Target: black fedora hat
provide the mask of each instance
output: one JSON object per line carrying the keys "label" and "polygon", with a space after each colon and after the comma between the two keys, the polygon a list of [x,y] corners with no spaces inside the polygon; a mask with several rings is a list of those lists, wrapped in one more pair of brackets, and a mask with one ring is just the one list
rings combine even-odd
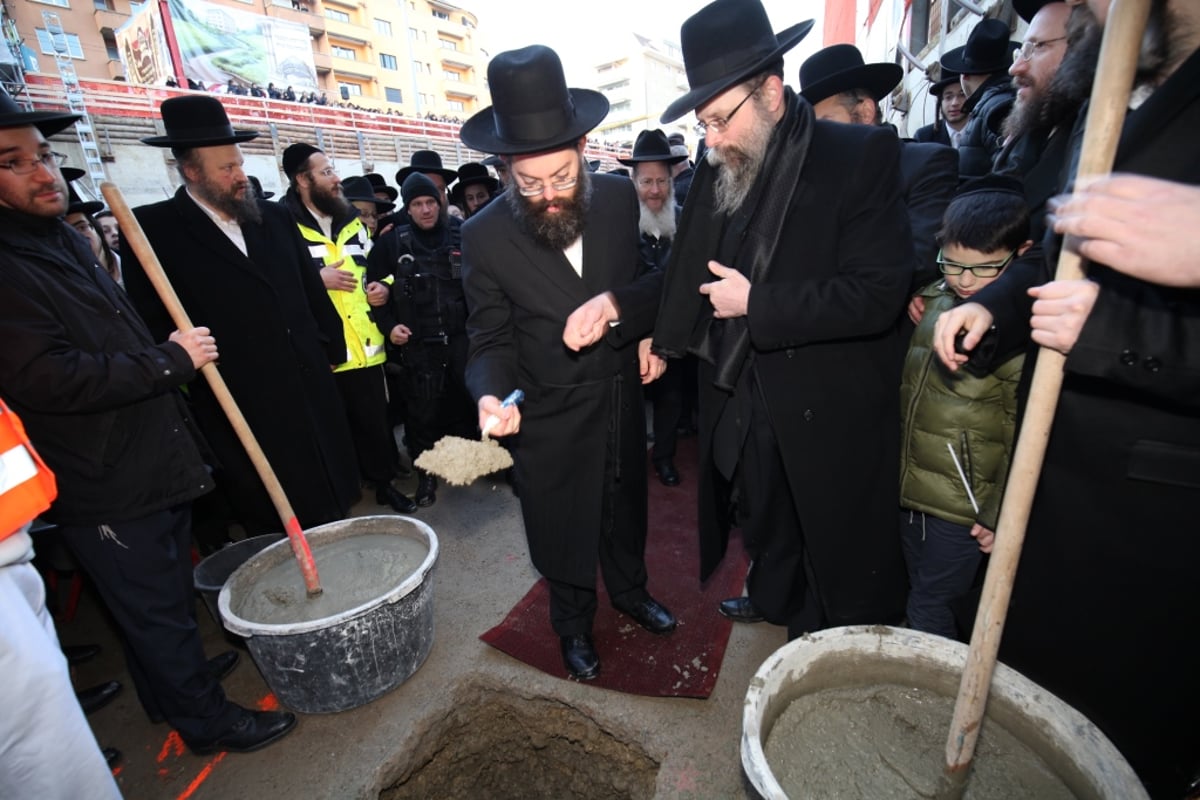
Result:
{"label": "black fedora hat", "polygon": [[940,99],[944,90],[950,86],[960,84],[960,77],[959,73],[947,70],[942,70],[940,79],[932,83],[929,88],[929,94]]}
{"label": "black fedora hat", "polygon": [[759,0],[715,0],[685,21],[681,28],[681,47],[690,90],[669,105],[660,118],[661,123],[668,123],[703,105],[722,92],[763,70],[802,40],[814,24],[810,19],[777,33],[773,32],[766,12]]}
{"label": "black fedora hat", "polygon": [[251,175],[247,176],[247,178],[250,183],[257,198],[263,200],[269,199],[275,195],[274,192],[264,190],[258,177]]}
{"label": "black fedora hat", "polygon": [[1007,71],[1012,63],[1012,53],[1020,47],[1020,43],[1009,39],[1010,31],[1008,24],[993,18],[980,21],[971,32],[965,45],[948,51],[942,56],[940,63],[943,69],[969,75],[981,75]]}
{"label": "black fedora hat", "polygon": [[363,176],[371,185],[375,192],[382,192],[387,195],[389,200],[394,202],[399,197],[399,193],[397,189],[387,184],[385,179],[380,173],[369,173]]}
{"label": "black fedora hat", "polygon": [[460,166],[457,172],[457,180],[453,188],[458,191],[469,185],[481,184],[485,186],[489,193],[495,193],[499,187],[499,181],[490,175],[486,166],[478,162],[469,162]]}
{"label": "black fedora hat", "polygon": [[90,217],[104,208],[104,203],[99,201],[83,201],[74,188],[74,182],[86,174],[84,170],[71,167],[62,167],[61,172],[68,185],[69,203],[66,214],[82,213]]}
{"label": "black fedora hat", "polygon": [[663,162],[669,165],[673,165],[687,159],[686,155],[673,155],[668,138],[661,129],[640,131],[636,140],[630,157],[616,159],[622,164],[631,166],[637,163],[646,162]]}
{"label": "black fedora hat", "polygon": [[899,65],[892,63],[864,63],[862,55],[856,46],[849,44],[835,44],[818,51],[803,62],[800,68],[801,95],[814,105],[824,99],[849,90],[864,89],[877,101],[889,94],[903,79],[903,70]]}
{"label": "black fedora hat", "polygon": [[395,176],[397,183],[402,185],[409,175],[414,173],[431,174],[438,174],[448,183],[457,178],[457,171],[444,167],[440,154],[432,150],[417,150],[412,153],[409,165],[400,169]]}
{"label": "black fedora hat", "polygon": [[393,202],[379,199],[375,194],[375,189],[371,182],[364,176],[356,176],[344,179],[341,183],[344,198],[349,201],[369,202],[374,203],[379,210],[386,211],[392,210],[395,206]]}
{"label": "black fedora hat", "polygon": [[21,108],[6,91],[0,89],[0,128],[24,127],[30,125],[37,127],[44,137],[48,137],[64,129],[80,119],[81,115],[71,113],[43,111],[27,111]]}
{"label": "black fedora hat", "polygon": [[1065,2],[1065,0],[1012,0],[1012,4],[1013,8],[1021,19],[1028,23],[1031,22],[1033,17],[1044,7],[1054,2]]}
{"label": "black fedora hat", "polygon": [[472,116],[460,129],[460,139],[470,148],[484,152],[507,155],[527,154],[557,149],[573,143],[597,126],[609,112],[609,102],[601,92],[567,87],[561,60],[555,51],[543,45],[532,45],[524,48],[500,53],[489,62],[487,72],[493,105]]}
{"label": "black fedora hat", "polygon": [[260,135],[256,131],[236,130],[232,127],[222,104],[217,98],[205,94],[167,98],[161,103],[160,110],[166,135],[141,138],[142,143],[157,147],[173,147],[184,148],[226,145],[251,140]]}

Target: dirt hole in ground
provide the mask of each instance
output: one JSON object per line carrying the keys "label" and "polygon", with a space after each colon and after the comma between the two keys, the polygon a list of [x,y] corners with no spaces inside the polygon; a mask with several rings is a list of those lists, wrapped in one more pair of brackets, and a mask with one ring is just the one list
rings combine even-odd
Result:
{"label": "dirt hole in ground", "polygon": [[410,737],[406,748],[417,742],[397,781],[382,790],[379,800],[478,799],[561,800],[568,797],[586,800],[636,800],[653,798],[659,764],[635,743],[622,740],[582,712],[562,702],[546,698],[526,698],[474,686],[456,694],[444,715],[425,730]]}

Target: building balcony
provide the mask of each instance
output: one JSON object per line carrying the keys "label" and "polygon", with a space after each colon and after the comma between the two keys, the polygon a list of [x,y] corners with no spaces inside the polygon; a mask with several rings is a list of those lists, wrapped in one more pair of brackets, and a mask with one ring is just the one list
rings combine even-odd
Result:
{"label": "building balcony", "polygon": [[350,43],[361,45],[365,45],[373,41],[373,31],[358,24],[323,18],[326,25],[326,32],[330,37]]}
{"label": "building balcony", "polygon": [[94,10],[94,18],[97,28],[102,34],[115,32],[130,19],[130,14],[110,10],[98,8]]}
{"label": "building balcony", "polygon": [[265,6],[265,12],[267,16],[274,18],[306,25],[309,29],[311,35],[315,37],[326,32],[326,20],[324,16],[313,12],[311,4],[306,4],[298,0],[293,3],[289,0],[275,0]]}
{"label": "building balcony", "polygon": [[333,71],[338,75],[344,75],[364,80],[373,81],[378,80],[379,68],[372,63],[351,59],[347,59],[334,56],[331,59]]}
{"label": "building balcony", "polygon": [[332,57],[330,54],[314,50],[312,54],[313,58],[314,66],[318,74],[328,74],[332,69]]}

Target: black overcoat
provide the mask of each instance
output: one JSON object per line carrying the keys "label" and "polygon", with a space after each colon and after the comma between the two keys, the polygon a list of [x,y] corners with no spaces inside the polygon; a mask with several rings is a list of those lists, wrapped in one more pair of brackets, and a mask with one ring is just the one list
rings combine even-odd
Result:
{"label": "black overcoat", "polygon": [[[601,519],[613,519],[616,536],[646,537],[646,468],[645,421],[636,345],[652,328],[661,289],[661,272],[647,270],[638,256],[638,206],[632,182],[619,176],[592,174],[593,194],[583,237],[583,276],[578,276],[562,252],[542,247],[519,229],[506,200],[492,202],[463,225],[464,282],[469,312],[470,351],[466,382],[475,399],[488,394],[503,398],[516,387],[525,391],[520,433],[510,440],[531,557],[536,568],[548,578],[578,586],[594,586]],[[621,319],[601,341],[576,354],[561,341],[566,319],[580,304],[605,291],[613,292]],[[606,452],[616,456],[618,474],[605,509],[604,472]]]}
{"label": "black overcoat", "polygon": [[[182,188],[171,199],[135,209],[135,213],[193,324],[210,328],[219,348],[219,370],[277,476],[303,528],[343,518],[359,495],[357,467],[345,413],[329,365],[346,361],[342,327],[289,212],[282,205],[260,202],[263,223],[241,225],[249,256],[244,255]],[[198,422],[221,464],[218,479],[243,521],[257,528],[279,530],[280,521],[246,453],[204,379],[189,384]],[[157,338],[175,329],[132,249],[122,243],[126,289]]]}

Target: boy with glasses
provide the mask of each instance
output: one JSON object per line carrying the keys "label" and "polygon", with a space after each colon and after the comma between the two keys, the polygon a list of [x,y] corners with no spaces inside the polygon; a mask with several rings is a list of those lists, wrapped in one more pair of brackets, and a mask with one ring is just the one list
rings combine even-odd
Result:
{"label": "boy with glasses", "polygon": [[965,183],[946,210],[938,237],[942,245],[936,261],[944,278],[922,290],[926,310],[910,342],[901,379],[901,418],[900,533],[911,585],[906,608],[909,627],[955,639],[957,634],[952,605],[968,593],[984,553],[991,551],[1015,427],[1017,388],[1025,356],[1018,354],[989,372],[948,371],[936,357],[932,345],[934,327],[939,314],[957,305],[997,278],[1014,258],[1028,249],[1029,214],[1020,182],[1007,176],[988,176]]}

